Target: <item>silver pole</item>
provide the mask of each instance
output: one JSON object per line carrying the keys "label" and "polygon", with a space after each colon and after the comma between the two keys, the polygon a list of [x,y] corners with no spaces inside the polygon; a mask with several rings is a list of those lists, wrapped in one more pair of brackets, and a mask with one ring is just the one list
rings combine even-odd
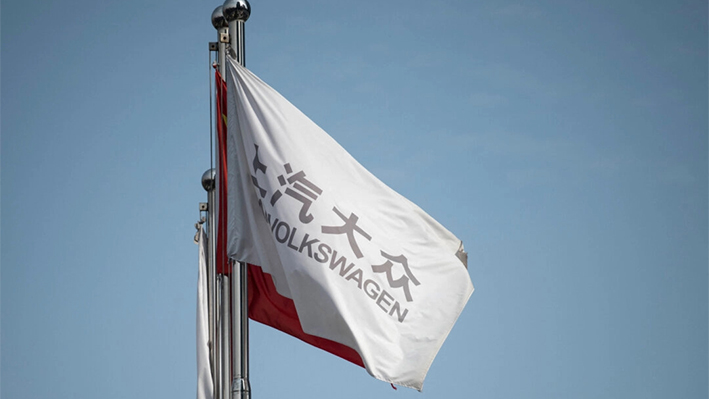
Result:
{"label": "silver pole", "polygon": [[250,16],[250,3],[246,0],[225,0],[223,7],[223,13],[228,23],[230,35],[231,55],[243,66],[245,66],[245,36],[244,25]]}
{"label": "silver pole", "polygon": [[[208,169],[202,176],[202,186],[208,193],[208,203],[207,207],[208,217],[207,221],[208,235],[208,250],[207,265],[208,288],[209,327],[210,341],[209,345],[210,353],[210,362],[215,393],[218,382],[216,378],[219,368],[217,340],[218,331],[217,326],[217,311],[218,307],[217,300],[216,265],[216,229],[215,216],[216,202],[215,179],[216,174],[214,169]],[[218,399],[217,395],[214,399]]]}
{"label": "silver pole", "polygon": [[[247,265],[242,262],[237,262],[232,269],[232,290],[231,294],[232,298],[232,362],[231,399],[250,399],[248,329],[248,318]],[[244,26],[250,15],[250,3],[246,0],[226,0],[223,5],[223,14],[228,23],[229,27],[231,49],[230,54],[236,61],[245,67],[245,35]]]}
{"label": "silver pole", "polygon": [[[216,295],[215,301],[218,305],[216,312],[215,335],[215,366],[213,370],[214,388],[214,399],[230,399],[230,371],[231,367],[230,346],[230,307],[231,303],[229,293],[230,289],[229,278],[226,274],[217,274]],[[228,42],[228,24],[224,16],[222,6],[217,6],[213,12],[211,18],[212,24],[218,33],[217,62],[219,71],[223,80],[225,77],[226,55],[226,46]],[[214,247],[216,250],[216,220],[214,226]],[[217,204],[215,188],[214,201],[215,216]],[[217,124],[221,123],[221,115],[216,115]],[[219,154],[218,144],[215,152]],[[221,82],[215,82],[218,86]],[[214,261],[216,266],[216,254]]]}
{"label": "silver pole", "polygon": [[226,60],[225,56],[226,52],[226,46],[229,41],[229,36],[228,23],[224,17],[223,12],[223,6],[219,6],[214,9],[211,19],[213,25],[218,32],[218,59],[217,59],[219,71],[223,79],[225,79],[225,74]]}
{"label": "silver pole", "polygon": [[222,372],[224,359],[223,342],[223,331],[222,327],[224,322],[222,308],[223,310],[223,274],[216,274],[215,307],[215,339],[214,343],[215,359],[215,364],[213,377],[214,381],[214,399],[223,399],[222,388],[224,384]]}
{"label": "silver pole", "polygon": [[248,317],[247,265],[243,262],[234,263],[232,274],[232,308],[236,310],[232,320],[232,334],[233,346],[232,351],[234,368],[232,376],[232,399],[250,399],[249,366],[249,350],[248,346],[249,340]]}
{"label": "silver pole", "polygon": [[229,274],[220,275],[222,284],[222,317],[221,330],[222,348],[221,382],[222,398],[232,398],[230,386],[231,374],[231,366],[232,360],[230,354],[231,325],[230,321],[232,317],[230,309],[231,307],[230,295],[231,287]]}

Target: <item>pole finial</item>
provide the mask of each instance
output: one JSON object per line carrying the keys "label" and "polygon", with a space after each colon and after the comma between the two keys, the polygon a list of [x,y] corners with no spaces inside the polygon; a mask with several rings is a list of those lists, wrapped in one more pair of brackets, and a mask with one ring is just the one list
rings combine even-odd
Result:
{"label": "pole finial", "polygon": [[203,187],[206,191],[210,191],[214,189],[215,185],[216,169],[212,168],[204,172],[202,176],[201,181]]}
{"label": "pole finial", "polygon": [[223,5],[223,14],[227,21],[231,21],[236,20],[244,21],[248,20],[251,11],[249,2],[246,0],[226,0]]}
{"label": "pole finial", "polygon": [[228,27],[228,23],[224,16],[223,11],[223,6],[219,5],[221,6],[216,7],[211,16],[211,20],[213,25],[215,29],[219,30],[220,28],[224,28]]}

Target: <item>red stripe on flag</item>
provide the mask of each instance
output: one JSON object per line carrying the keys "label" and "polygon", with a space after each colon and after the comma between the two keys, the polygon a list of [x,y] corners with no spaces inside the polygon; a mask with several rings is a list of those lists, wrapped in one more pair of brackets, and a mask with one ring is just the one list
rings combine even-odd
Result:
{"label": "red stripe on flag", "polygon": [[227,86],[217,69],[215,79],[216,83],[217,109],[217,141],[218,163],[217,168],[218,190],[218,213],[217,230],[216,253],[216,265],[217,273],[224,274],[230,274],[230,266],[228,258],[226,254],[227,238],[227,156],[226,141],[227,127],[226,123],[227,101]]}
{"label": "red stripe on flag", "polygon": [[271,275],[263,272],[261,267],[248,264],[248,295],[249,317],[253,320],[277,329],[308,343],[360,366],[364,367],[361,357],[354,349],[339,343],[323,338],[307,334],[303,330],[300,323],[293,300],[283,296],[277,292]]}

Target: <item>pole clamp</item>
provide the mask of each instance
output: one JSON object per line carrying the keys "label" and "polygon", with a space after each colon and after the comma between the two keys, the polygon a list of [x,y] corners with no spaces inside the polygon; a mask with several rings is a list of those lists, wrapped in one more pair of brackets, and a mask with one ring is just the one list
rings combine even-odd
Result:
{"label": "pole clamp", "polygon": [[241,398],[245,399],[250,398],[250,385],[248,379],[241,377],[232,379],[232,383],[231,388],[233,398]]}
{"label": "pole clamp", "polygon": [[219,32],[219,38],[221,43],[229,43],[230,41],[230,39],[228,31],[224,30],[223,30]]}

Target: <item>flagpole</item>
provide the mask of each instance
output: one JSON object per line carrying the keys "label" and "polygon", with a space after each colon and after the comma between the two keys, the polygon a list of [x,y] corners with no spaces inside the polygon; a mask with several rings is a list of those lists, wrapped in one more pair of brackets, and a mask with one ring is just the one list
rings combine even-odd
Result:
{"label": "flagpole", "polygon": [[[218,340],[217,315],[218,304],[217,304],[216,263],[216,212],[213,211],[216,209],[215,170],[216,169],[212,168],[204,172],[201,179],[202,186],[208,192],[207,215],[208,240],[207,253],[208,298],[209,318],[209,325],[210,343],[209,347],[210,355],[210,366],[212,373],[212,380],[215,393],[217,392],[218,382],[217,376],[219,371],[219,349],[217,344]],[[219,395],[215,395],[213,399],[218,399]]]}
{"label": "flagpole", "polygon": [[[232,321],[231,326],[232,346],[231,399],[250,399],[248,329],[248,294],[247,265],[242,262],[237,262],[232,269],[231,297],[232,301]],[[245,33],[244,26],[250,15],[250,3],[246,0],[226,0],[222,7],[223,14],[228,24],[228,29],[230,37],[230,54],[240,65],[245,66]]]}
{"label": "flagpole", "polygon": [[224,17],[223,12],[223,6],[216,7],[212,14],[211,20],[213,25],[218,32],[218,55],[217,62],[219,71],[223,78],[225,77],[225,62],[226,46],[229,41],[229,36],[228,23]]}
{"label": "flagpole", "polygon": [[[231,393],[231,323],[230,276],[226,273],[216,273],[215,290],[215,302],[217,306],[215,312],[216,319],[213,325],[215,332],[214,336],[215,350],[214,366],[213,370],[214,394],[214,399],[231,399]],[[217,69],[224,80],[226,67],[226,48],[229,40],[228,23],[224,16],[223,6],[217,6],[212,14],[211,21],[218,33],[217,48]],[[218,181],[214,180],[215,190],[213,206],[216,214],[217,202],[217,196],[216,191],[223,188],[216,187]],[[220,155],[218,140],[216,150],[218,162]],[[221,124],[221,115],[216,115],[217,124]],[[216,243],[216,218],[213,238]],[[215,254],[213,261],[216,266],[216,258]],[[214,82],[218,85],[222,82]],[[217,101],[222,101],[218,97]],[[220,268],[225,266],[220,264]]]}

